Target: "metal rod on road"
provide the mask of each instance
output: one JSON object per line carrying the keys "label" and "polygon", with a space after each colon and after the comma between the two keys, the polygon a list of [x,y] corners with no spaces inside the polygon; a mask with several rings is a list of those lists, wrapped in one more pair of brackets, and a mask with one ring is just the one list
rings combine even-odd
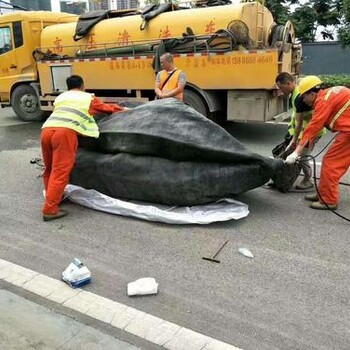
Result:
{"label": "metal rod on road", "polygon": [[215,258],[223,248],[228,242],[228,240],[225,241],[225,242],[221,244],[216,252],[210,257],[202,257],[202,259],[217,263],[220,263],[220,260],[215,259]]}

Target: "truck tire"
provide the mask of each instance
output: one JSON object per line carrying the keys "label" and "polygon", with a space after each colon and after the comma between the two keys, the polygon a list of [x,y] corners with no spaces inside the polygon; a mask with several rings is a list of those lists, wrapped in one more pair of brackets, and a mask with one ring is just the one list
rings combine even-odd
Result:
{"label": "truck tire", "polygon": [[40,109],[40,105],[38,97],[35,91],[31,86],[26,84],[23,84],[16,87],[13,92],[11,96],[11,104],[13,109],[20,120],[25,121],[42,121],[44,118],[44,112]]}
{"label": "truck tire", "polygon": [[207,105],[203,99],[195,92],[191,90],[185,90],[184,93],[184,103],[188,105],[204,116],[209,118],[209,109]]}

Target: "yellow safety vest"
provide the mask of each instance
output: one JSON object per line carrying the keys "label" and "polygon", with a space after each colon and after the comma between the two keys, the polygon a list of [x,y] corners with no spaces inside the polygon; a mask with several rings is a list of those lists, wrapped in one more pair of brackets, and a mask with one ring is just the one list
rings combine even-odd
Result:
{"label": "yellow safety vest", "polygon": [[[168,77],[169,73],[165,70],[161,71],[160,79],[160,83],[161,91],[165,93],[169,92],[177,88],[178,87],[178,83],[179,75],[182,71],[178,69],[177,69],[166,83],[164,87],[163,85],[164,83]],[[173,97],[175,97],[181,101],[183,101],[183,91],[175,96]]]}
{"label": "yellow safety vest", "polygon": [[42,128],[51,127],[62,127],[72,129],[81,135],[98,138],[99,134],[98,127],[92,115],[88,113],[93,96],[92,94],[76,90],[71,90],[61,94],[55,99],[53,112],[43,125]]}

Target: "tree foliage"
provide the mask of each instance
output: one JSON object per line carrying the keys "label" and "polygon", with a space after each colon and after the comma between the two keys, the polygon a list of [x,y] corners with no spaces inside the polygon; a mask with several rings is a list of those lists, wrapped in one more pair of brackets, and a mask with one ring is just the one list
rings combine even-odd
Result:
{"label": "tree foliage", "polygon": [[265,2],[265,6],[269,9],[273,16],[277,24],[282,25],[284,25],[290,18],[291,13],[290,9],[290,5],[294,4],[298,4],[300,2],[297,0],[288,1],[284,0],[266,0]]}
{"label": "tree foliage", "polygon": [[342,7],[340,8],[341,12],[343,15],[343,20],[341,24],[338,29],[338,35],[339,39],[343,46],[345,46],[350,45],[350,0],[343,0],[342,3]]}
{"label": "tree foliage", "polygon": [[[350,45],[350,0],[310,0],[306,1],[292,0],[288,1],[284,0],[280,1],[276,0],[266,0],[265,4],[273,14],[275,21],[279,24],[284,24],[289,19],[292,21],[296,29],[296,36],[303,42],[313,42],[318,39],[316,36],[319,28],[322,27],[321,35],[324,40],[334,40],[335,36],[333,32],[337,32],[339,41],[344,45]],[[291,5],[293,5],[294,11],[291,10]]]}

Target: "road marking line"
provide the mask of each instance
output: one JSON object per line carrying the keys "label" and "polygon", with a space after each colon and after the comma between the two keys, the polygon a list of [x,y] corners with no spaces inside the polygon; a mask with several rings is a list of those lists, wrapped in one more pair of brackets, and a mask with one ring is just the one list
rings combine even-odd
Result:
{"label": "road marking line", "polygon": [[195,350],[243,350],[231,345],[220,341],[146,313],[90,292],[83,291],[81,288],[73,289],[63,282],[10,262],[0,259],[0,279],[13,284],[40,296],[60,304],[66,307],[87,315],[112,326],[132,334],[170,350],[182,350],[186,349]]}

